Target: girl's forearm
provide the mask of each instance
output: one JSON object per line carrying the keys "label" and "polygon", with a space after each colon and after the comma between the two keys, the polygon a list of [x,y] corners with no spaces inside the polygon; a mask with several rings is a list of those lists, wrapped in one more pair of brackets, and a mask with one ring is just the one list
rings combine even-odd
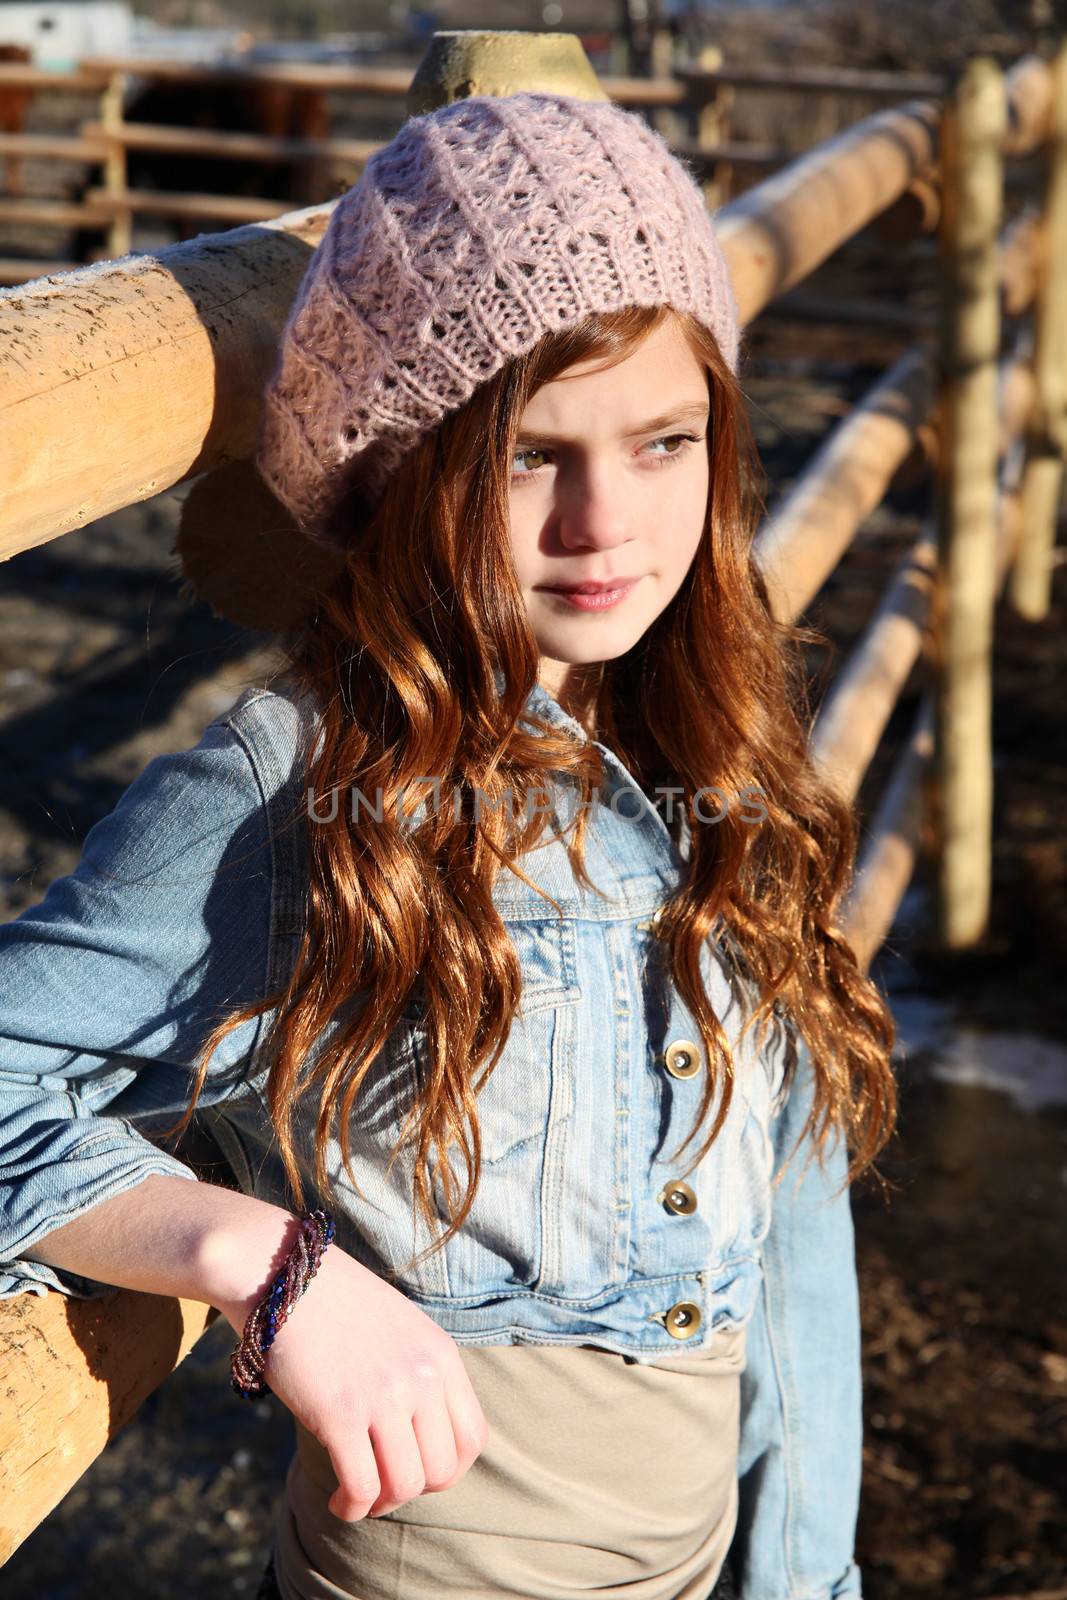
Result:
{"label": "girl's forearm", "polygon": [[193,1299],[219,1307],[232,1322],[252,1308],[281,1265],[298,1229],[292,1212],[231,1189],[156,1172],[122,1194],[111,1197],[36,1241],[20,1255],[105,1283],[149,1293]]}

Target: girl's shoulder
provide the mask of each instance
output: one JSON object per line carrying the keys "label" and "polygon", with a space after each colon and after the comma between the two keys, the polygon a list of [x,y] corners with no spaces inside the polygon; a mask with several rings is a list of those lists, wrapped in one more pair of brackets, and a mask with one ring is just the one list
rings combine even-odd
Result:
{"label": "girl's shoulder", "polygon": [[300,815],[303,799],[304,735],[315,724],[311,706],[289,681],[279,678],[275,683],[246,686],[229,706],[215,715],[192,746],[155,754],[120,796],[114,808],[96,822],[87,833],[76,875],[95,885],[123,883],[128,894],[135,882],[159,897],[161,885],[181,882],[206,894],[224,865],[233,864],[223,877],[230,886],[241,876],[271,878],[300,871]]}
{"label": "girl's shoulder", "polygon": [[281,673],[262,684],[247,685],[230,706],[214,717],[211,727],[230,729],[247,749],[255,764],[289,771],[306,746],[306,741],[317,725],[319,714],[318,701],[295,681],[290,673]]}
{"label": "girl's shoulder", "polygon": [[206,730],[203,740],[240,745],[264,804],[271,810],[297,798],[303,785],[308,747],[318,726],[320,710],[316,699],[287,673],[281,673],[264,683],[246,686],[228,708],[218,714]]}

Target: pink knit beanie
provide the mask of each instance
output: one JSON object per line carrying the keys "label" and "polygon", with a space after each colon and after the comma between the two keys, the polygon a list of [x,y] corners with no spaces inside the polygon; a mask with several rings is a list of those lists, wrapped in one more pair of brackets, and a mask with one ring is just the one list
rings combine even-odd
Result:
{"label": "pink knit beanie", "polygon": [[724,260],[699,186],[658,132],[614,103],[540,92],[464,98],[406,121],[394,138],[371,157],[359,181],[338,199],[293,301],[265,398],[255,457],[261,476],[305,533],[331,543],[343,540],[330,518],[350,488],[371,508],[403,454],[511,359],[531,349],[547,332],[579,323],[588,313],[664,303],[696,315],[714,335],[729,367],[736,370],[739,334],[738,313]]}

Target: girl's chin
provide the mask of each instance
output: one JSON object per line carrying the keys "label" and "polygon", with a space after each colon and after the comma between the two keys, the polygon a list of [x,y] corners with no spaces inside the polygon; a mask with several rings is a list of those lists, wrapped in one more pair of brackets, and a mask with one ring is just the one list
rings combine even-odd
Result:
{"label": "girl's chin", "polygon": [[586,648],[579,647],[573,638],[566,640],[541,636],[538,640],[538,647],[541,655],[565,666],[581,666],[592,665],[621,656],[635,644],[641,636],[640,632],[628,629],[624,636],[620,632],[597,629],[597,638],[588,639]]}

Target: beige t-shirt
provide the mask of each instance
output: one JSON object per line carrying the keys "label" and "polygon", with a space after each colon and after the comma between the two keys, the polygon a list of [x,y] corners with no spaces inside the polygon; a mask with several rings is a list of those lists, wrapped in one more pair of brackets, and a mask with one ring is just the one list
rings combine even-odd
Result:
{"label": "beige t-shirt", "polygon": [[328,1453],[301,1424],[275,1526],[275,1563],[282,1600],[498,1600],[502,1593],[547,1600],[589,1592],[606,1600],[706,1600],[719,1576],[736,1525],[740,1374],[744,1366],[745,1329],[714,1331],[703,1350],[673,1352],[646,1365],[594,1346],[458,1346],[489,1426],[488,1444],[457,1485],[407,1502],[385,1517],[343,1523],[326,1509],[338,1481]]}

